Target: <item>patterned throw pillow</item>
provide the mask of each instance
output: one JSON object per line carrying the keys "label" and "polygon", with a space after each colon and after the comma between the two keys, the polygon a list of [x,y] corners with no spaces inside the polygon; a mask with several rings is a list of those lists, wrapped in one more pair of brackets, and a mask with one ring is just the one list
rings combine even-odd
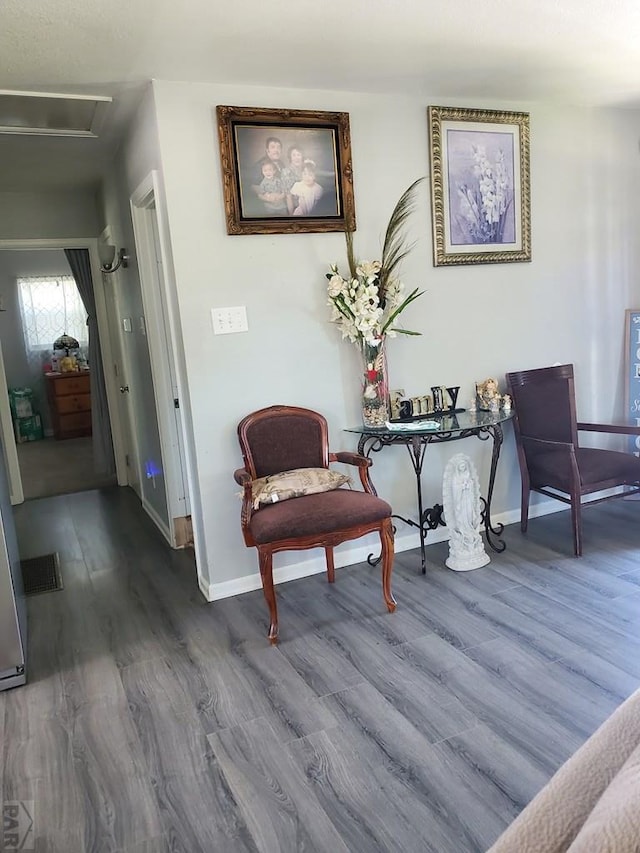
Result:
{"label": "patterned throw pillow", "polygon": [[270,504],[306,495],[330,491],[338,488],[346,483],[350,483],[350,478],[343,474],[322,468],[300,468],[272,475],[257,479],[252,482],[252,492],[253,508],[258,510],[261,504]]}

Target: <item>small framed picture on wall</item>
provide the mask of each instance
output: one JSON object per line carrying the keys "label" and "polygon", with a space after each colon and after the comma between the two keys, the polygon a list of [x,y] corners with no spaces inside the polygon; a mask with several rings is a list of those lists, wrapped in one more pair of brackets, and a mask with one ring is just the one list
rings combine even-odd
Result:
{"label": "small framed picture on wall", "polygon": [[349,113],[238,107],[218,105],[217,114],[227,230],[229,234],[269,234],[355,230],[355,213],[349,120]]}

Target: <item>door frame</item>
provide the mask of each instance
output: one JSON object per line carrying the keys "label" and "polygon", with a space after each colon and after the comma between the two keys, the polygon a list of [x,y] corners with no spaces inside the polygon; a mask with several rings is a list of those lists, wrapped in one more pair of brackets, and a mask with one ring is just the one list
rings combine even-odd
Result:
{"label": "door frame", "polygon": [[177,416],[183,396],[180,391],[177,373],[175,327],[169,305],[166,247],[158,210],[158,185],[156,172],[151,172],[131,195],[131,213],[145,317],[147,318],[147,333],[158,420],[170,520],[190,515],[191,511],[185,467],[184,441],[181,421]]}
{"label": "door frame", "polygon": [[[121,427],[124,457],[126,469],[126,482],[120,485],[129,485],[143,502],[141,458],[138,441],[138,426],[129,394],[121,394],[120,389],[124,384],[129,384],[132,371],[128,351],[123,339],[122,315],[120,299],[120,289],[121,285],[120,270],[112,273],[101,273],[103,284],[103,293],[105,297],[105,309],[110,337],[111,357],[110,367],[118,392],[117,405]],[[105,244],[113,244],[111,227],[107,225],[98,239],[98,246]]]}
{"label": "door frame", "polygon": [[[104,292],[104,281],[100,269],[100,261],[97,248],[98,242],[97,238],[80,237],[82,238],[18,239],[0,239],[0,251],[9,250],[23,251],[46,249],[87,249],[89,254],[96,306],[96,316],[100,340],[100,356],[102,360],[116,471],[118,485],[127,485],[127,475],[124,443],[117,398],[119,392],[114,374],[111,344]],[[8,436],[6,430],[6,414],[1,414],[0,421],[5,441],[16,443],[12,428]],[[0,412],[9,410],[9,400],[0,399]],[[20,478],[20,492],[22,487]]]}
{"label": "door frame", "polygon": [[161,241],[153,226],[153,219],[157,217],[153,174],[149,174],[130,196],[130,205],[143,306],[144,311],[156,410],[163,464],[167,505],[173,546],[175,542],[174,518],[183,517],[189,514],[186,485],[182,467],[184,456],[181,449],[182,439],[175,414],[174,400],[179,400],[175,366],[175,348],[168,317],[166,289],[166,270],[162,258],[158,259],[156,249],[162,254],[162,248],[155,243]]}
{"label": "door frame", "polygon": [[2,443],[6,463],[11,505],[16,505],[24,502],[24,496],[22,482],[10,408],[2,348],[0,341],[0,399],[5,402],[0,405],[0,429],[3,438]]}
{"label": "door frame", "polygon": [[203,538],[200,534],[201,509],[196,468],[189,438],[191,426],[183,345],[180,327],[170,234],[159,172],[153,169],[130,195],[130,205],[144,310],[149,321],[147,325],[149,348],[163,458],[170,521],[173,529],[173,519],[191,515],[194,548],[199,581],[201,582],[200,567],[207,565]]}

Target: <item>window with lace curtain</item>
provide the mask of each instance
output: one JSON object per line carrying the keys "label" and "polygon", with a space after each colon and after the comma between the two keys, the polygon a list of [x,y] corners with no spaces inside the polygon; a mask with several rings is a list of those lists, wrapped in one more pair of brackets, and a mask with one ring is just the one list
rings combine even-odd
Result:
{"label": "window with lace curtain", "polygon": [[66,333],[77,339],[85,351],[88,342],[87,315],[73,276],[59,276],[23,277],[17,279],[19,299],[26,353],[32,369],[41,371],[43,365],[51,355],[54,340]]}

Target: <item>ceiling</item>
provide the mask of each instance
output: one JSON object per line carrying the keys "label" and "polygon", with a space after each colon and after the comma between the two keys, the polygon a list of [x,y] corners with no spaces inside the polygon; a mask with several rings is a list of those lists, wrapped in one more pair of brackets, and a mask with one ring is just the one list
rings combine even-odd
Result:
{"label": "ceiling", "polygon": [[76,188],[93,184],[115,148],[150,79],[231,83],[376,92],[401,92],[443,99],[487,99],[487,103],[549,101],[565,103],[640,107],[640,3],[636,0],[377,0],[272,0],[267,5],[261,0],[143,0],[2,0],[0,7],[1,88],[113,96],[100,139],[70,139],[0,135],[0,190]]}

